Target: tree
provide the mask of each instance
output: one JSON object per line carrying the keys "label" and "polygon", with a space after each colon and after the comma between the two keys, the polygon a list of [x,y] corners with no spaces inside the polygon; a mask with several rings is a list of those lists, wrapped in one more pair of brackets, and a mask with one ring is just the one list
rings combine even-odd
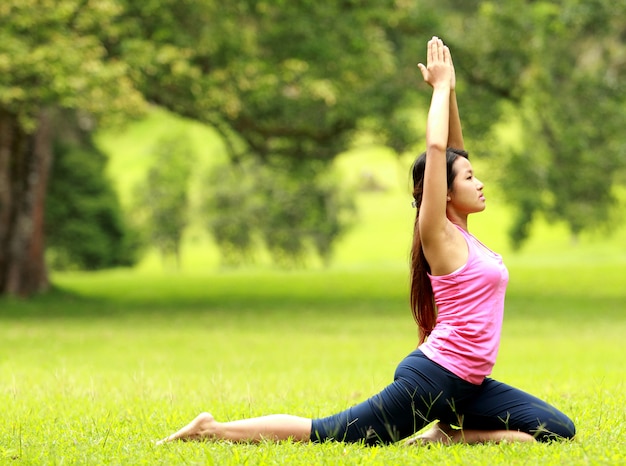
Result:
{"label": "tree", "polygon": [[163,136],[157,140],[153,149],[152,162],[147,174],[145,182],[138,187],[138,199],[141,207],[145,212],[145,224],[150,240],[161,252],[163,259],[170,255],[174,256],[177,266],[180,266],[180,246],[184,229],[188,222],[188,188],[193,162],[193,152],[187,138],[184,134],[172,134]]}
{"label": "tree", "polygon": [[[211,191],[211,231],[228,259],[235,261],[250,255],[255,239],[262,239],[276,260],[283,263],[299,259],[310,244],[328,261],[332,244],[350,223],[341,221],[344,202],[339,202],[337,187],[321,181],[335,156],[350,147],[356,134],[367,130],[402,151],[420,134],[406,131],[406,110],[399,103],[406,101],[407,89],[416,87],[415,62],[403,62],[389,34],[395,21],[404,14],[404,7],[393,1],[341,2],[318,2],[302,1],[254,2],[248,1],[216,2],[206,1],[160,2],[158,8],[152,2],[128,2],[123,29],[134,32],[133,40],[122,40],[110,46],[112,52],[135,64],[136,78],[143,92],[153,101],[175,112],[211,125],[223,138],[236,172],[245,172],[248,167],[255,167],[253,179],[245,175],[245,182]],[[250,210],[256,212],[258,196],[267,200],[259,223],[255,214],[243,215]],[[221,170],[214,181],[224,184]],[[241,255],[234,254],[235,245],[243,249]],[[250,186],[254,186],[253,196],[247,196]],[[320,220],[315,227],[312,218]]]}
{"label": "tree", "polygon": [[119,266],[132,266],[136,259],[134,235],[125,222],[117,196],[105,174],[106,158],[94,145],[91,138],[91,132],[80,129],[79,119],[71,112],[64,112],[62,116],[56,119],[58,129],[54,137],[53,152],[54,162],[51,167],[49,188],[45,204],[45,232],[48,254],[54,267],[60,269],[72,269],[93,270]]}
{"label": "tree", "polygon": [[[520,232],[524,219],[543,211],[549,220],[566,222],[574,236],[611,220],[611,207],[617,202],[614,189],[616,177],[626,166],[626,137],[622,131],[626,98],[626,86],[623,79],[626,63],[618,56],[624,52],[623,42],[617,38],[626,34],[626,25],[622,19],[626,13],[626,4],[596,0],[569,2],[560,7],[552,4],[537,5],[533,13],[536,22],[542,25],[541,32],[535,35],[536,45],[532,50],[532,66],[523,82],[522,119],[525,129],[523,150],[512,154],[506,176],[514,181],[508,191],[512,204],[517,206],[519,215],[512,232],[516,245],[526,238]],[[543,195],[538,199],[526,189],[519,189],[524,181],[521,176],[525,170],[521,167],[533,167],[535,190]]]}
{"label": "tree", "polygon": [[[221,132],[234,162],[251,156],[266,161],[276,156],[302,160],[329,160],[348,146],[356,133],[366,130],[398,151],[413,150],[424,134],[413,122],[416,108],[425,108],[428,94],[420,85],[414,64],[423,59],[425,38],[434,33],[441,34],[454,50],[459,79],[458,91],[469,146],[479,153],[490,154],[503,175],[503,191],[519,212],[511,233],[514,244],[520,245],[536,213],[567,223],[574,234],[607,220],[614,194],[615,173],[625,166],[624,139],[620,130],[625,99],[623,69],[624,3],[603,0],[563,2],[515,0],[510,2],[429,0],[417,2],[317,2],[300,1],[254,2],[241,0],[222,4],[206,1],[189,2],[186,8],[157,10],[148,4],[133,3],[129,19],[150,45],[136,43],[129,48],[142,90],[164,106],[209,124]],[[525,133],[520,148],[495,147],[491,127],[514,112]],[[172,92],[162,93],[155,77],[167,73]],[[161,61],[146,60],[146,50],[160,50]],[[169,26],[185,24],[185,33],[173,35]],[[600,146],[606,157],[594,157]]]}
{"label": "tree", "polygon": [[262,204],[265,200],[258,191],[256,182],[258,170],[248,166],[253,163],[250,161],[238,164],[218,164],[211,170],[206,179],[206,188],[203,192],[203,199],[199,214],[205,219],[206,227],[219,247],[223,263],[227,265],[236,265],[246,262],[252,262],[257,244],[258,234],[256,223],[260,216]]}
{"label": "tree", "polygon": [[129,78],[126,63],[108,57],[101,38],[108,35],[110,41],[116,30],[115,20],[120,11],[118,3],[112,0],[102,0],[94,4],[80,0],[65,0],[57,2],[46,2],[35,0],[4,0],[0,10],[0,293],[26,296],[48,288],[48,278],[44,255],[44,205],[52,157],[52,142],[55,129],[55,117],[57,109],[81,109],[95,118],[125,114],[135,114],[143,108],[144,100]]}
{"label": "tree", "polygon": [[[0,283],[2,292],[26,295],[47,286],[43,249],[43,203],[51,157],[51,123],[48,112],[60,108],[81,110],[95,117],[135,110],[143,105],[142,96],[177,113],[213,125],[223,137],[233,160],[250,157],[266,160],[277,157],[328,161],[349,145],[353,134],[363,127],[385,130],[402,93],[396,78],[407,74],[398,72],[393,47],[385,32],[403,10],[390,0],[383,2],[320,4],[313,2],[267,2],[203,0],[144,2],[117,0],[90,1],[62,0],[53,4],[39,0],[9,0],[2,5],[0,102],[3,156],[0,177],[4,184],[1,218],[7,222],[0,233]],[[30,156],[33,161],[22,166],[12,161],[26,161]],[[26,200],[18,208],[15,199]],[[22,180],[37,181],[30,186]],[[398,130],[395,135],[409,134]]]}
{"label": "tree", "polygon": [[310,252],[315,252],[326,265],[330,262],[334,243],[353,224],[355,207],[351,194],[327,173],[326,165],[318,161],[300,161],[280,160],[270,164],[249,159],[245,163],[215,166],[207,180],[202,216],[207,219],[207,226],[220,248],[224,262],[230,265],[253,260],[255,245],[263,244],[270,253],[275,263],[282,266],[290,266],[302,263]]}
{"label": "tree", "polygon": [[[286,161],[291,168],[317,161],[326,164],[354,142],[354,136],[365,131],[399,151],[412,150],[424,137],[412,121],[429,99],[414,65],[424,58],[424,45],[431,34],[440,34],[452,45],[459,74],[458,93],[470,142],[484,140],[478,151],[490,148],[490,127],[507,113],[505,102],[516,109],[525,132],[522,149],[498,154],[507,172],[505,189],[520,213],[516,229],[519,240],[538,211],[567,222],[575,234],[604,219],[613,194],[614,172],[624,166],[624,137],[621,131],[624,103],[624,3],[607,0],[577,0],[570,2],[514,0],[508,2],[431,0],[417,2],[348,0],[338,2],[219,0],[98,0],[4,0],[0,10],[0,293],[27,295],[48,286],[44,260],[43,214],[56,112],[60,109],[82,110],[97,122],[103,117],[140,112],[146,100],[214,127],[221,135],[233,162],[252,160],[275,167]],[[593,156],[601,150],[605,157]]]}
{"label": "tree", "polygon": [[[408,39],[391,37],[394,26],[409,8],[389,0],[381,2],[319,2],[301,1],[256,2],[241,0],[226,2],[199,0],[183,3],[170,0],[161,2],[129,2],[122,22],[124,30],[134,32],[133,40],[119,40],[109,48],[134,65],[135,77],[143,92],[153,101],[175,112],[209,124],[220,132],[233,160],[251,156],[264,160],[277,156],[285,158],[330,160],[351,144],[354,134],[364,128],[383,133],[401,120],[395,112],[404,110],[407,92],[416,86],[415,62],[422,53],[427,32],[421,31],[423,39],[411,37],[409,50],[415,50],[410,62],[404,61]],[[417,134],[411,134],[412,141],[401,141],[404,147],[417,140]]]}
{"label": "tree", "polygon": [[626,3],[606,0],[579,0],[567,2],[517,0],[508,2],[481,2],[475,12],[463,19],[464,29],[451,28],[454,49],[459,51],[455,64],[473,91],[462,94],[464,117],[493,119],[493,115],[500,116],[505,108],[522,129],[522,138],[516,146],[494,147],[490,138],[478,149],[493,154],[493,161],[502,165],[502,189],[517,214],[511,229],[512,244],[519,247],[527,237],[533,218],[542,213],[551,221],[563,221],[575,235],[611,221],[611,208],[616,202],[614,187],[626,165],[626,137],[622,130],[626,100],[624,46]]}

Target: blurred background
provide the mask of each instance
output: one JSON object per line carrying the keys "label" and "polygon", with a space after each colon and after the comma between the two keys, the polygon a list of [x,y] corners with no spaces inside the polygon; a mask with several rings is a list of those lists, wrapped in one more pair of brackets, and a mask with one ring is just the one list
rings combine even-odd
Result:
{"label": "blurred background", "polygon": [[539,1],[351,0],[315,1],[188,0],[3,0],[0,6],[0,294],[25,297],[49,290],[57,274],[114,269],[163,273],[241,269],[406,268],[415,213],[411,206],[409,171],[413,159],[425,149],[424,131],[430,92],[415,65],[425,61],[426,40],[437,34],[450,46],[456,67],[458,97],[467,148],[485,188],[488,210],[470,222],[471,230],[493,248],[520,262],[626,261],[626,229],[623,221],[626,204],[626,3],[607,0]]}

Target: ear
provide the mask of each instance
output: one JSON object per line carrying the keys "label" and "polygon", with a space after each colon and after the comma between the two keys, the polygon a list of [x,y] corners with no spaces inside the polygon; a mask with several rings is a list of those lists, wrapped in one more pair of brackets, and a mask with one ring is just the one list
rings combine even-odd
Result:
{"label": "ear", "polygon": [[452,198],[453,188],[451,187],[450,186],[447,190],[447,202],[450,202]]}

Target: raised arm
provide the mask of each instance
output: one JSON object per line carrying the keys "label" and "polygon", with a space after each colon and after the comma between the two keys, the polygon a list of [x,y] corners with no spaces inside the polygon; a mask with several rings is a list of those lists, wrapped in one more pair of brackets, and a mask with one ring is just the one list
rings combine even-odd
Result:
{"label": "raised arm", "polygon": [[451,57],[450,62],[452,65],[452,73],[450,85],[449,114],[449,130],[447,146],[458,149],[464,149],[464,143],[460,118],[456,96],[455,87],[456,89],[456,77],[453,62]]}
{"label": "raised arm", "polygon": [[454,93],[455,79],[453,66],[449,50],[440,39],[434,37],[428,42],[427,65],[418,65],[425,80],[434,88],[427,120],[426,141],[427,145],[421,204],[419,208],[418,225],[422,249],[433,275],[444,275],[452,272],[465,263],[467,259],[467,246],[463,236],[448,218],[447,211],[449,196],[447,177],[446,147],[464,148],[459,116]]}
{"label": "raised arm", "polygon": [[449,134],[452,67],[451,57],[448,49],[439,38],[434,37],[428,42],[427,51],[427,65],[419,64],[424,80],[432,86],[433,92],[427,120],[426,137],[426,163],[422,199],[419,214],[419,230],[425,253],[433,243],[436,249],[436,244],[442,241],[447,223],[446,210],[447,197],[446,152]]}

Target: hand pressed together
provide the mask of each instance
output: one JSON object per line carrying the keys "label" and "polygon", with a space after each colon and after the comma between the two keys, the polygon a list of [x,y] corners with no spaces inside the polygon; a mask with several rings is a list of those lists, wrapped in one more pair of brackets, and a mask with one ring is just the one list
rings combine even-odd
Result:
{"label": "hand pressed together", "polygon": [[426,82],[434,88],[445,86],[454,89],[456,82],[453,64],[450,52],[448,47],[444,45],[442,40],[434,36],[428,43],[427,62],[426,66],[420,62],[418,65],[424,80]]}

